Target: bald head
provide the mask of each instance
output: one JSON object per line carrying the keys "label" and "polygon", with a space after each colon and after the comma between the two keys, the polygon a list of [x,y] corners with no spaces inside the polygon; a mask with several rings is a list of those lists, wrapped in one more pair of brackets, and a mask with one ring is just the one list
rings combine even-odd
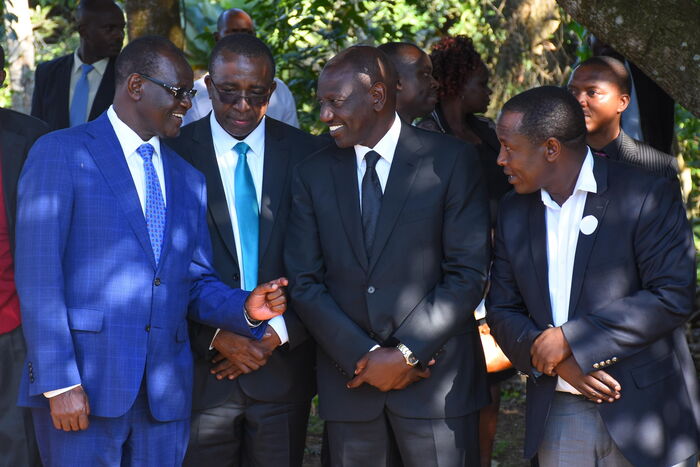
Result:
{"label": "bald head", "polygon": [[243,10],[236,8],[232,8],[222,12],[217,21],[217,31],[215,34],[215,38],[217,41],[228,35],[239,33],[243,33],[255,35],[255,28],[252,18]]}

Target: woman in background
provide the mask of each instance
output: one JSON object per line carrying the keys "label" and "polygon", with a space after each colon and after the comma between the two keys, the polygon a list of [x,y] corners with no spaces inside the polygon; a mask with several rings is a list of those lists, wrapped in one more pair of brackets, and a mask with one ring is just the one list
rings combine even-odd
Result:
{"label": "woman in background", "polygon": [[[500,147],[493,122],[485,117],[476,115],[486,112],[490,101],[491,90],[488,85],[489,72],[467,36],[460,35],[441,39],[433,48],[430,55],[433,67],[433,74],[439,85],[439,101],[431,115],[419,123],[419,127],[452,135],[464,141],[475,145],[481,161],[490,204],[492,225],[495,225],[498,202],[511,188],[503,171],[496,163]],[[492,403],[480,410],[480,457],[482,467],[490,467],[500,401],[500,383],[512,376],[515,372],[489,333],[482,302],[476,313],[488,366]]]}

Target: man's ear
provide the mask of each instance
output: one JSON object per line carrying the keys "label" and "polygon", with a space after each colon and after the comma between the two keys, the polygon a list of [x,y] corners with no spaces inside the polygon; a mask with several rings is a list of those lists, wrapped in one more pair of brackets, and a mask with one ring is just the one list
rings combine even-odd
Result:
{"label": "man's ear", "polygon": [[397,79],[397,83],[396,87],[398,93],[399,92],[402,90],[402,83],[400,79]]}
{"label": "man's ear", "polygon": [[551,137],[545,141],[544,145],[545,153],[545,157],[548,162],[554,162],[560,157],[562,146],[561,142],[557,138]]}
{"label": "man's ear", "polygon": [[277,86],[277,82],[276,82],[273,77],[272,85],[271,83],[270,90],[270,94],[274,93],[274,90],[275,92]]}
{"label": "man's ear", "polygon": [[144,79],[137,73],[133,73],[127,77],[127,87],[128,95],[135,101],[141,100],[143,93],[143,89]]}
{"label": "man's ear", "polygon": [[378,82],[373,84],[369,91],[372,99],[373,100],[372,105],[374,110],[378,112],[382,110],[386,102],[387,90],[386,86],[383,82]]}
{"label": "man's ear", "polygon": [[617,110],[620,114],[625,111],[628,106],[630,102],[630,96],[627,94],[621,94],[619,98],[619,104]]}

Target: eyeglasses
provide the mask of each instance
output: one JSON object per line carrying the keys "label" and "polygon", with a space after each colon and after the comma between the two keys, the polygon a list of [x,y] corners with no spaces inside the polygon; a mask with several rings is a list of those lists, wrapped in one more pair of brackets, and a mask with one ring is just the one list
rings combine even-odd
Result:
{"label": "eyeglasses", "polygon": [[261,93],[246,93],[239,91],[221,90],[214,82],[210,74],[210,78],[212,85],[218,94],[222,103],[229,104],[236,104],[240,99],[244,99],[249,106],[254,107],[260,107],[266,104],[270,98],[271,92]]}
{"label": "eyeglasses", "polygon": [[191,100],[196,96],[197,90],[192,88],[193,89],[188,89],[184,87],[178,87],[168,84],[144,74],[137,73],[142,77],[162,87],[171,94],[178,100],[182,100],[187,97]]}

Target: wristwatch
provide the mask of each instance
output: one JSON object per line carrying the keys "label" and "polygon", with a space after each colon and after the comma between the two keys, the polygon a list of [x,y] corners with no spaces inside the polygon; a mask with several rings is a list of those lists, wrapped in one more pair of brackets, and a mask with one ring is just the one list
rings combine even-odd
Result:
{"label": "wristwatch", "polygon": [[415,357],[413,353],[408,347],[401,343],[399,343],[396,347],[402,354],[406,362],[406,364],[412,367],[416,366],[420,361]]}

